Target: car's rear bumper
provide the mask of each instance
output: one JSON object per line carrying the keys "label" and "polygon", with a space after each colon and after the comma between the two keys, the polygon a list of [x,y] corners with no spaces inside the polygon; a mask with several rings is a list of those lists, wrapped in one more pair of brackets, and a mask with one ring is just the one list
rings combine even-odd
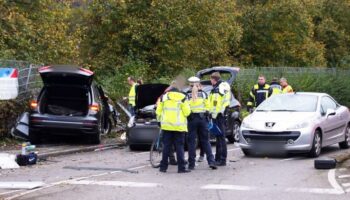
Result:
{"label": "car's rear bumper", "polygon": [[79,134],[83,133],[88,134],[95,134],[98,130],[98,120],[94,117],[71,117],[47,115],[35,114],[30,115],[30,129],[38,132],[49,133],[59,134],[66,135]]}
{"label": "car's rear bumper", "polygon": [[153,141],[157,136],[158,135],[160,130],[158,125],[150,124],[136,124],[136,125],[132,127],[127,129],[127,141],[128,145],[151,145]]}

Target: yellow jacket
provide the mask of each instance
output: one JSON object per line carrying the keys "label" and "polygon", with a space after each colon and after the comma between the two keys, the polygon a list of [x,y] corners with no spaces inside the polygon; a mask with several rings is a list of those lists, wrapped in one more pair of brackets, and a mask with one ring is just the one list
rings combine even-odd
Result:
{"label": "yellow jacket", "polygon": [[212,118],[216,119],[219,113],[224,114],[226,108],[230,105],[231,99],[231,92],[229,84],[226,82],[219,82],[212,90],[209,96],[208,102],[209,100],[209,105],[208,107],[211,114]]}
{"label": "yellow jacket", "polygon": [[190,91],[187,95],[187,100],[190,106],[192,114],[193,113],[204,113],[208,111],[209,111],[209,105],[208,96],[205,92],[200,90],[199,92],[198,90],[198,95],[197,99],[194,100],[192,97],[192,93]]}
{"label": "yellow jacket", "polygon": [[135,100],[136,96],[136,89],[137,83],[136,83],[132,85],[129,92],[128,100],[130,105],[135,106],[136,104]]}
{"label": "yellow jacket", "polygon": [[188,131],[187,126],[187,117],[190,115],[191,111],[190,107],[187,101],[186,100],[186,95],[180,92],[176,91],[170,91],[163,96],[158,106],[157,105],[156,113],[158,121],[161,123],[161,129],[164,130],[171,131],[186,132]]}

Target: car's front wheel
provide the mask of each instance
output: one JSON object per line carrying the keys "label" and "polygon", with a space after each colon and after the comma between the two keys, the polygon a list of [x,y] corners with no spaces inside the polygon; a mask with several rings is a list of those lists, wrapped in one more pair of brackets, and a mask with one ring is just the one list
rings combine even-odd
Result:
{"label": "car's front wheel", "polygon": [[40,133],[36,131],[30,130],[29,133],[29,140],[31,144],[40,144],[41,142],[41,137]]}
{"label": "car's front wheel", "polygon": [[246,149],[242,149],[243,154],[246,156],[251,156],[252,154],[251,150]]}
{"label": "car's front wheel", "polygon": [[349,123],[345,130],[345,139],[344,141],[339,143],[340,148],[343,149],[348,149],[350,146],[350,125]]}
{"label": "car's front wheel", "polygon": [[313,140],[312,147],[309,153],[309,157],[314,157],[312,158],[318,157],[321,153],[322,145],[322,141],[321,132],[318,130],[316,130],[314,134],[314,138]]}

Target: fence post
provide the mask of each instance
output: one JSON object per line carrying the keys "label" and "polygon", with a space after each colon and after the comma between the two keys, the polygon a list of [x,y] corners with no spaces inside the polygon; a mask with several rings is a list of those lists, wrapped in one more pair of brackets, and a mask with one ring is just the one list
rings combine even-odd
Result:
{"label": "fence post", "polygon": [[32,68],[32,63],[31,65],[30,63],[28,72],[27,76],[26,87],[25,86],[26,89],[26,93],[28,91],[28,87],[30,80]]}

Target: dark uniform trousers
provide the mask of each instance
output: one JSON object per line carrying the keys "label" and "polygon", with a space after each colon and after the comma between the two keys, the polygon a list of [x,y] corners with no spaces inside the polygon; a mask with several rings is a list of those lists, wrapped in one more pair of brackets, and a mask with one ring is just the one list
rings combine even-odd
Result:
{"label": "dark uniform trousers", "polygon": [[219,114],[216,119],[213,119],[213,122],[218,125],[223,134],[220,136],[216,136],[216,149],[215,160],[220,163],[226,163],[227,155],[227,149],[226,138],[225,119],[223,115],[221,114]]}
{"label": "dark uniform trousers", "polygon": [[199,138],[200,145],[206,155],[208,163],[209,164],[215,164],[215,162],[210,143],[209,139],[208,122],[206,118],[207,117],[202,116],[199,114],[193,114],[189,117],[188,126],[188,151],[189,159],[188,157],[189,167],[194,167],[195,165],[196,151],[196,138],[198,134]]}
{"label": "dark uniform trousers", "polygon": [[172,131],[163,130],[163,136],[162,140],[163,142],[163,146],[162,159],[160,165],[160,170],[167,170],[168,166],[168,160],[171,153],[171,148],[175,145],[177,160],[178,167],[178,171],[184,171],[185,169],[184,148],[185,138],[185,134],[184,132]]}

